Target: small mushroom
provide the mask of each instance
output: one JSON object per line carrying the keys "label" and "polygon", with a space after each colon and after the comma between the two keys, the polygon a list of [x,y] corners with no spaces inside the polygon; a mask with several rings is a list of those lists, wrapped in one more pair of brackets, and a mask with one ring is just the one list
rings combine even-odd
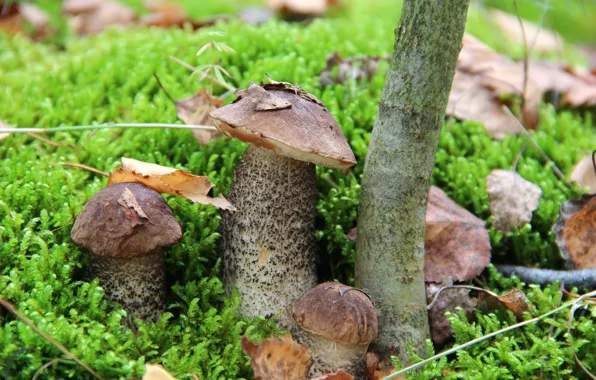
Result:
{"label": "small mushroom", "polygon": [[298,325],[292,330],[292,334],[300,343],[308,346],[314,362],[309,374],[310,378],[333,372],[342,369],[358,378],[362,377],[366,370],[365,357],[369,345],[376,337],[378,328],[375,308],[370,298],[362,290],[337,283],[327,282],[317,286],[306,293],[295,303],[293,316]]}
{"label": "small mushroom", "polygon": [[304,91],[278,82],[260,86],[252,84],[249,88],[238,92],[239,97],[231,104],[213,111],[210,115],[218,129],[226,135],[252,144],[245,152],[237,167],[228,197],[236,208],[236,212],[222,211],[221,236],[218,249],[223,256],[223,278],[228,292],[235,286],[242,297],[239,312],[245,316],[280,316],[279,325],[288,328],[292,326],[291,308],[296,300],[317,283],[315,260],[316,172],[314,163],[336,168],[346,168],[355,164],[355,158],[338,124],[319,100]]}
{"label": "small mushroom", "polygon": [[165,309],[165,272],[164,259],[160,248],[176,244],[181,238],[181,227],[173,215],[172,211],[158,192],[136,183],[118,183],[102,189],[86,204],[76,220],[71,233],[72,240],[78,245],[91,251],[89,263],[89,274],[91,278],[98,277],[108,299],[120,303],[127,310],[129,323],[138,317],[148,321],[156,321]]}

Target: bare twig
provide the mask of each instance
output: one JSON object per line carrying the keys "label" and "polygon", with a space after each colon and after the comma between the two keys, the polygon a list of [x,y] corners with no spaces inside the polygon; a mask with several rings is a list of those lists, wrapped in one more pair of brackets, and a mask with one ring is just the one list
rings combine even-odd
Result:
{"label": "bare twig", "polygon": [[75,356],[63,346],[59,343],[36,327],[33,322],[17,311],[13,304],[1,298],[0,299],[0,304],[28,326],[35,332],[61,351],[69,358],[73,360],[83,367],[88,372],[93,376],[99,379],[103,378],[87,365]]}
{"label": "bare twig", "polygon": [[91,130],[115,128],[160,128],[179,129],[202,130],[216,130],[216,128],[212,126],[197,125],[179,124],[155,123],[115,123],[111,124],[88,125],[78,126],[68,126],[48,128],[3,128],[1,133],[49,133],[65,131]]}
{"label": "bare twig", "polygon": [[427,310],[431,310],[434,306],[438,299],[440,295],[444,290],[451,289],[459,289],[457,288],[474,290],[484,292],[494,297],[499,297],[498,295],[491,291],[479,287],[464,285],[448,285],[450,286],[445,286],[439,289],[439,290],[435,295],[431,303],[427,305]]}
{"label": "bare twig", "polygon": [[525,143],[520,151],[516,156],[516,158],[515,158],[512,170],[515,172],[517,171],[517,167],[518,163],[522,156],[525,151],[526,147],[527,147],[527,143]]}
{"label": "bare twig", "polygon": [[32,133],[27,133],[28,136],[43,142],[49,145],[56,147],[61,147],[62,145],[62,144],[46,139],[36,134]]}
{"label": "bare twig", "polygon": [[526,283],[530,283],[542,285],[548,285],[558,280],[565,283],[566,288],[576,287],[585,288],[596,288],[596,268],[592,268],[577,270],[570,270],[564,271],[539,268],[530,268],[521,266],[505,265],[497,265],[494,267],[500,272],[506,276],[516,275],[522,281]]}
{"label": "bare twig", "polygon": [[383,380],[395,379],[400,375],[423,366],[433,361],[452,354],[458,351],[469,347],[509,331],[531,324],[536,323],[544,319],[565,309],[579,304],[588,298],[596,295],[596,290],[583,295],[577,299],[571,302],[569,302],[535,318],[531,319],[509,326],[463,344],[457,346],[419,362],[393,373],[390,375],[383,378]]}
{"label": "bare twig", "polygon": [[[71,167],[79,168],[85,170],[98,174],[102,176],[109,177],[109,173],[101,171],[97,169],[83,164],[73,163],[57,163],[60,165]],[[55,166],[57,164],[55,164],[51,166]]]}
{"label": "bare twig", "polygon": [[163,92],[170,101],[175,104],[176,102],[170,95],[165,88],[159,78],[156,72],[157,71],[153,71],[153,74],[157,82],[157,83]]}

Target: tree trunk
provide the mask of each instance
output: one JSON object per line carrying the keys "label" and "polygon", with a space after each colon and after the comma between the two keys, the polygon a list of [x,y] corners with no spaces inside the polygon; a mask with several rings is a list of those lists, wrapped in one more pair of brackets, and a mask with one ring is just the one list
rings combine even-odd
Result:
{"label": "tree trunk", "polygon": [[397,29],[393,54],[370,144],[364,171],[359,209],[356,263],[356,285],[369,291],[375,301],[379,318],[379,333],[373,348],[383,357],[396,354],[402,362],[407,361],[408,346],[412,344],[417,355],[426,355],[425,340],[429,335],[423,267],[424,263],[424,238],[426,203],[437,145],[464,31],[469,0],[405,0],[401,20]]}

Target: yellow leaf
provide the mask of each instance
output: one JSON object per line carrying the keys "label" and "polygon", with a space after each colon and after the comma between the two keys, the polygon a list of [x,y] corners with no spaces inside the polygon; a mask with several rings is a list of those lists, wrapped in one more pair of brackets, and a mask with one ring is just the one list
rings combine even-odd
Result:
{"label": "yellow leaf", "polygon": [[209,197],[208,194],[213,185],[207,177],[194,175],[189,172],[123,157],[121,167],[110,173],[108,186],[116,183],[131,182],[140,183],[158,192],[176,195],[190,200],[196,202],[208,205],[212,205],[221,209],[230,210],[235,210],[233,205],[220,195],[216,198]]}

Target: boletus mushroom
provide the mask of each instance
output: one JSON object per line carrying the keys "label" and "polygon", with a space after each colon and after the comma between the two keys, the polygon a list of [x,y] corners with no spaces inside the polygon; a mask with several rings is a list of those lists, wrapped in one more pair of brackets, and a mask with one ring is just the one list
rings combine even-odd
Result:
{"label": "boletus mushroom", "polygon": [[127,310],[129,323],[138,317],[148,321],[156,321],[165,309],[165,271],[164,260],[161,248],[176,244],[182,237],[180,224],[176,221],[172,211],[158,192],[136,183],[118,183],[102,189],[86,204],[76,220],[71,233],[72,240],[78,245],[91,251],[88,274],[91,278],[98,277],[108,299],[119,303]]}
{"label": "boletus mushroom", "polygon": [[233,103],[213,111],[210,115],[218,129],[227,136],[251,143],[237,166],[228,197],[238,210],[234,212],[223,211],[220,229],[221,237],[218,248],[223,258],[223,279],[228,292],[235,286],[241,294],[240,314],[246,316],[266,316],[279,315],[279,326],[292,327],[291,308],[296,300],[317,283],[315,263],[315,222],[317,194],[315,163],[334,168],[347,168],[355,164],[354,155],[336,121],[319,100],[304,91],[282,83],[259,85],[252,84],[249,88],[236,92],[239,96]]}
{"label": "boletus mushroom", "polygon": [[307,292],[296,302],[293,312],[293,316],[298,325],[291,331],[299,343],[308,346],[313,359],[313,365],[310,370],[309,378],[321,376],[325,373],[331,373],[340,369],[344,370],[357,378],[362,378],[366,370],[365,357],[369,345],[375,338],[378,330],[376,312],[372,301],[362,290],[337,283],[327,282],[319,285]]}

